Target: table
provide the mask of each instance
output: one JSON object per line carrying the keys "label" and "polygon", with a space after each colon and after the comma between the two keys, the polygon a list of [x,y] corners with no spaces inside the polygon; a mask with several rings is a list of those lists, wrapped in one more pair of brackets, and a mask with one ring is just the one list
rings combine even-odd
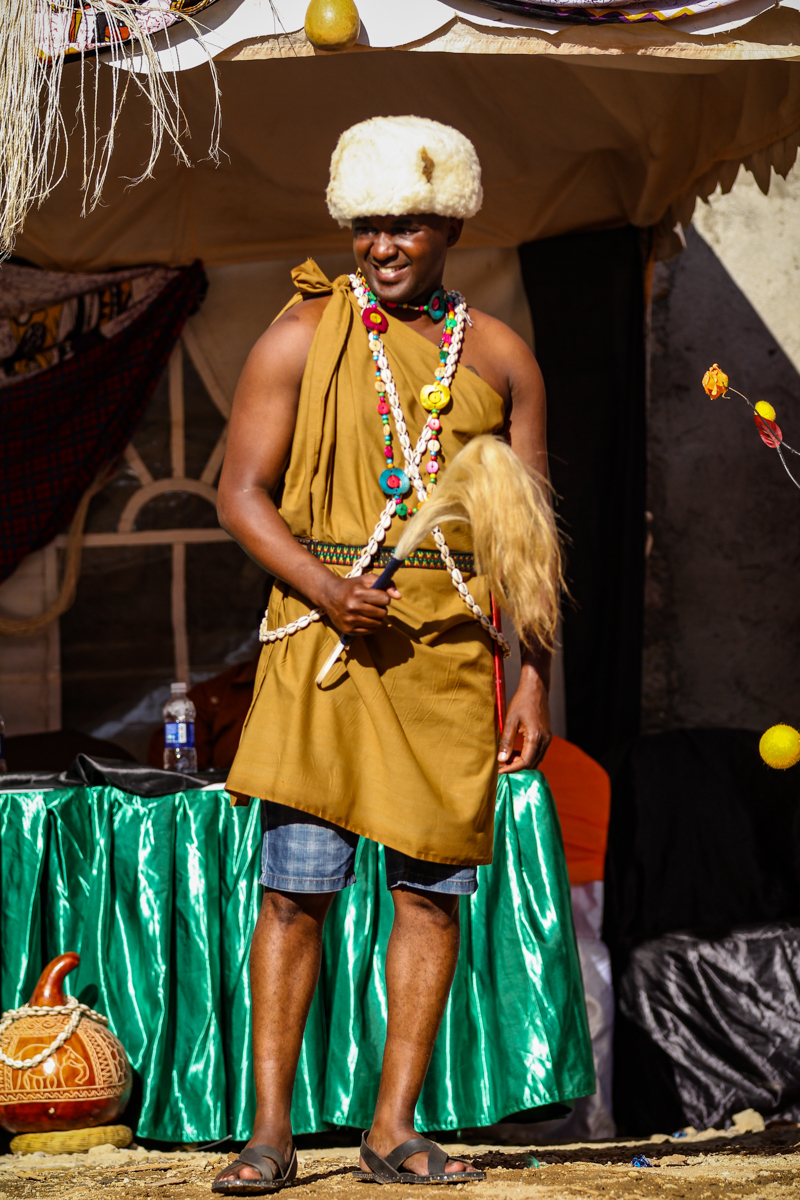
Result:
{"label": "table", "polygon": [[[146,799],[108,786],[0,793],[0,1003],[5,1010],[27,1001],[42,967],[59,953],[76,949],[82,959],[67,988],[109,1017],[111,1028],[123,1042],[142,1086],[138,1136],[181,1142],[249,1137],[254,1106],[247,951],[259,901],[260,807],[232,808],[223,789],[203,789]],[[487,1125],[513,1112],[593,1093],[594,1072],[558,817],[545,779],[537,772],[521,772],[498,781],[494,863],[479,869],[479,891],[461,900],[462,946],[453,989],[417,1110],[419,1128],[451,1130]],[[393,918],[381,847],[362,838],[356,861],[357,884],[336,896],[326,925],[321,977],[309,1018],[293,1100],[294,1132],[308,1134],[335,1125],[369,1127],[378,1084],[387,1010],[382,961]]]}

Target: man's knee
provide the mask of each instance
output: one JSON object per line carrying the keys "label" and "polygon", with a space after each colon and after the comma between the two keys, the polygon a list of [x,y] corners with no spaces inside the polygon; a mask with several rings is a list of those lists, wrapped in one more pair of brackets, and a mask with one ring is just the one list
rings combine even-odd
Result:
{"label": "man's knee", "polygon": [[310,918],[316,921],[324,919],[333,897],[330,893],[286,893],[265,889],[263,895],[260,915],[261,919],[287,926],[291,926]]}
{"label": "man's knee", "polygon": [[458,924],[459,910],[459,895],[433,892],[401,887],[392,889],[392,894],[397,912],[443,928]]}

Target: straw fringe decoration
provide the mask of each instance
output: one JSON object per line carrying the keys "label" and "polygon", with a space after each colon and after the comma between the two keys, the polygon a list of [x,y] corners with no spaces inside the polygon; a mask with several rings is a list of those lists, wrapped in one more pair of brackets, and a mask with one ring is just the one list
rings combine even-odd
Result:
{"label": "straw fringe decoration", "polygon": [[[76,7],[72,0],[0,0],[0,260],[10,254],[29,208],[40,205],[62,179],[67,169],[68,132],[60,102],[63,65],[68,45],[66,31]],[[187,166],[191,165],[182,141],[190,132],[179,100],[176,73],[165,71],[152,44],[153,9],[127,0],[79,0],[81,14],[94,13],[117,32],[106,45],[85,51],[80,58],[81,83],[77,117],[83,134],[83,215],[95,208],[100,201],[114,146],[116,127],[122,107],[131,85],[147,98],[151,109],[151,142],[149,160],[133,184],[151,176],[165,140],[172,145],[177,159]],[[105,132],[98,129],[99,114],[98,75],[102,52],[102,60],[111,65],[112,101]],[[215,93],[215,106],[208,157],[218,163],[220,127],[219,83],[210,51],[206,47]],[[179,18],[189,24],[204,46],[200,27],[195,19],[182,11]],[[145,69],[139,75],[131,69],[135,58],[144,58]],[[94,59],[94,81],[87,86],[87,61]]]}

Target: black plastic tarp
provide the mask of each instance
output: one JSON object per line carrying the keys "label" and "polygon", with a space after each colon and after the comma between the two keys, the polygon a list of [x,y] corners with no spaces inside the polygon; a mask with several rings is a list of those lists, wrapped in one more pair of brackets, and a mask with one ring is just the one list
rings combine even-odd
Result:
{"label": "black plastic tarp", "polygon": [[610,763],[612,798],[606,871],[604,938],[611,952],[617,1006],[614,1061],[614,1105],[617,1124],[629,1133],[670,1132],[688,1123],[700,1128],[726,1126],[734,1113],[751,1106],[768,1118],[800,1116],[800,766],[781,772],[765,767],[758,754],[759,733],[753,731],[701,729],[668,732],[641,738],[625,747]]}
{"label": "black plastic tarp", "polygon": [[621,1020],[617,1040],[617,1117],[628,1129],[671,1132],[686,1123],[701,1129],[726,1126],[735,1112],[752,1107],[766,1117],[800,1119],[800,927],[786,922],[737,931],[721,939],[708,940],[674,933],[636,947],[619,984],[618,1003]]}
{"label": "black plastic tarp", "polygon": [[132,794],[147,797],[158,796],[225,783],[227,771],[214,770],[198,771],[192,773],[163,770],[132,762],[96,757],[81,753],[67,770],[60,772],[17,772],[0,777],[0,790],[9,791],[38,789],[43,790],[73,785],[100,786],[113,786]]}

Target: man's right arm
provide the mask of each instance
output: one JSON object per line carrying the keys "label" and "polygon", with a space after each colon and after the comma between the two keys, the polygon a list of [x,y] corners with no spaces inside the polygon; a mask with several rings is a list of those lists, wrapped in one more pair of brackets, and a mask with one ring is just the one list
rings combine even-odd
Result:
{"label": "man's right arm", "polygon": [[372,575],[346,581],[338,577],[297,542],[280,515],[272,498],[289,461],[303,375],[316,328],[327,300],[315,299],[294,307],[266,331],[253,348],[240,377],[233,403],[225,456],[218,491],[218,515],[221,524],[257,563],[324,609],[341,633],[371,633],[385,621],[390,597],[400,598],[394,588],[385,593],[371,590]]}

